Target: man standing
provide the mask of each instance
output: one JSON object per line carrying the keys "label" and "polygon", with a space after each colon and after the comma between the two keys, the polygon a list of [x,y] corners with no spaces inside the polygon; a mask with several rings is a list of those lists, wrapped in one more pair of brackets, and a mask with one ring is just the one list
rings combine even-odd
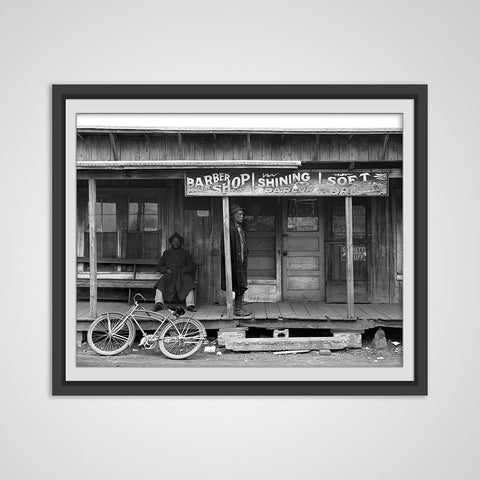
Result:
{"label": "man standing", "polygon": [[[242,317],[252,315],[243,308],[243,296],[248,287],[247,284],[247,265],[248,251],[246,243],[246,237],[242,225],[244,218],[244,209],[237,204],[233,204],[230,209],[230,241],[231,253],[232,275],[232,289],[235,293],[234,308],[234,316]],[[226,291],[225,264],[223,234],[222,237],[222,290]]]}
{"label": "man standing", "polygon": [[162,310],[164,305],[164,301],[172,301],[176,294],[180,301],[186,300],[187,311],[197,311],[194,302],[194,284],[192,278],[195,272],[195,264],[189,252],[182,248],[184,241],[183,237],[175,232],[168,240],[172,248],[165,250],[162,256],[157,267],[158,271],[163,274],[154,287],[156,290],[154,311]]}

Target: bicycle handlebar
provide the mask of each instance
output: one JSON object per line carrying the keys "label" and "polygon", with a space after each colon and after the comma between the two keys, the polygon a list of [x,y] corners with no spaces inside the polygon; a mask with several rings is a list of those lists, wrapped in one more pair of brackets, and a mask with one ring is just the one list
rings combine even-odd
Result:
{"label": "bicycle handlebar", "polygon": [[146,301],[145,297],[141,294],[140,293],[136,293],[133,298],[134,303],[137,305],[138,305],[138,301],[136,300],[137,296],[142,297],[140,298],[144,301]]}

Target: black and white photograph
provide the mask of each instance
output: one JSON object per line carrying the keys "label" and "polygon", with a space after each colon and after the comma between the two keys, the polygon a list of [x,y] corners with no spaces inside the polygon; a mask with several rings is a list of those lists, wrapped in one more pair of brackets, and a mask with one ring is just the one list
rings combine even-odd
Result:
{"label": "black and white photograph", "polygon": [[403,365],[403,223],[402,212],[403,118],[401,114],[307,115],[249,115],[221,114],[200,115],[78,114],[76,118],[77,236],[77,367],[315,367],[399,367]]}

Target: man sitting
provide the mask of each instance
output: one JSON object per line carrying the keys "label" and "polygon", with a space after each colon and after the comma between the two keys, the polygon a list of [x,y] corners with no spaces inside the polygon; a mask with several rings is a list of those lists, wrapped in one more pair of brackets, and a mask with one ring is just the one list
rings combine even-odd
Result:
{"label": "man sitting", "polygon": [[192,312],[196,311],[194,300],[194,284],[192,278],[195,271],[195,264],[189,252],[182,248],[184,242],[184,238],[175,232],[168,240],[172,247],[164,252],[157,266],[158,271],[163,274],[154,287],[156,290],[154,311],[162,310],[164,306],[164,301],[171,302],[176,295],[180,301],[186,300],[187,310]]}

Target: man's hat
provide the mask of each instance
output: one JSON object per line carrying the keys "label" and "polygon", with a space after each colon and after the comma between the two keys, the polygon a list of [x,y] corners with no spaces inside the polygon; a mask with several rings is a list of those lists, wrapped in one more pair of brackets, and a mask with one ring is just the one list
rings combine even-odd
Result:
{"label": "man's hat", "polygon": [[233,216],[237,211],[242,210],[245,214],[245,209],[239,205],[237,204],[233,204],[230,208],[230,215],[232,215]]}
{"label": "man's hat", "polygon": [[176,232],[174,232],[167,241],[171,244],[174,238],[179,238],[180,242],[180,244],[184,245],[184,237],[183,237],[179,234]]}

